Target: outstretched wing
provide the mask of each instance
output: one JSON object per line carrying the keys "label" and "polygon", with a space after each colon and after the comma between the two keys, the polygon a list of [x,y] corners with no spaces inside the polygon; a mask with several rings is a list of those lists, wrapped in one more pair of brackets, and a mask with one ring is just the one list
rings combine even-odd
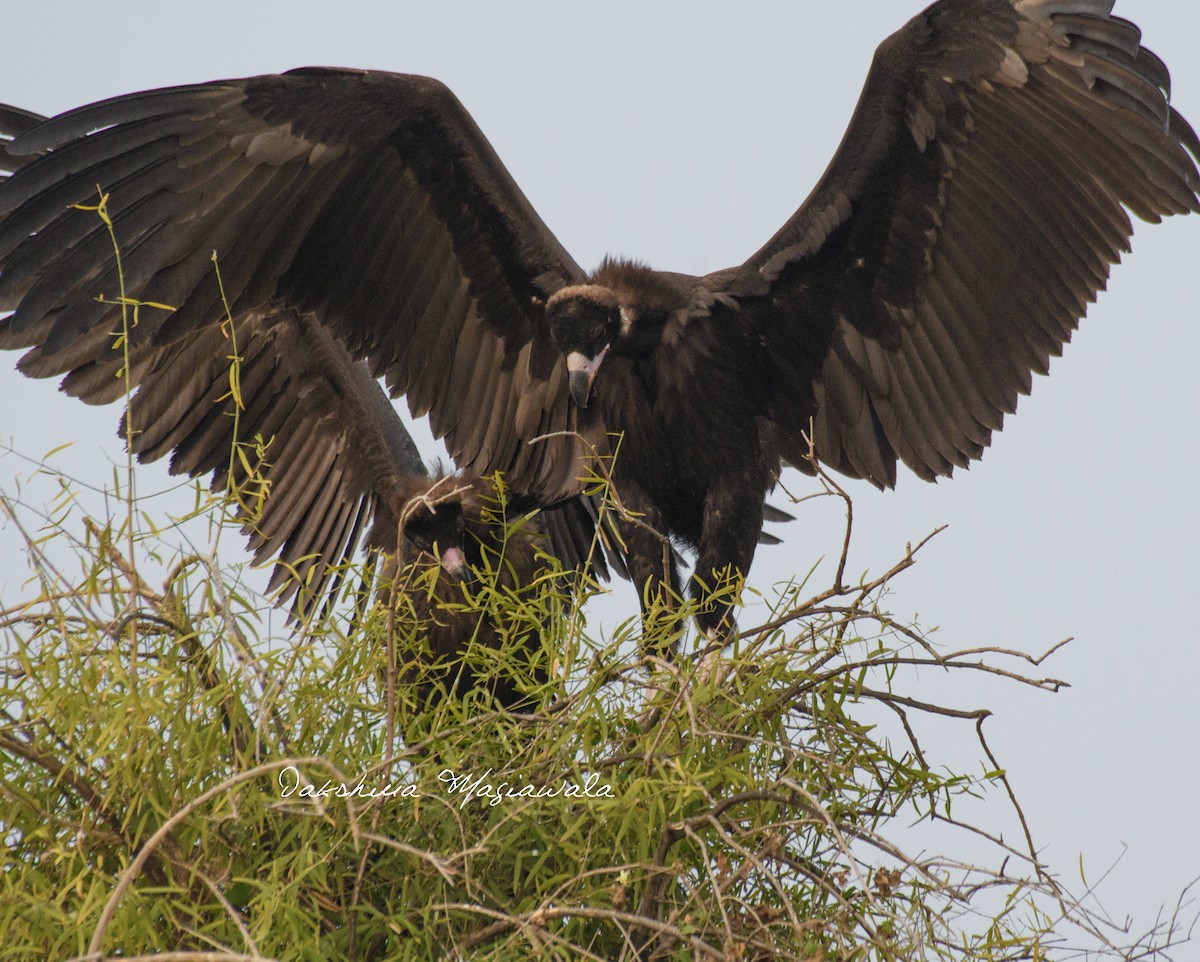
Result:
{"label": "outstretched wing", "polygon": [[[137,385],[119,429],[141,461],[151,461],[172,452],[171,471],[196,476],[211,474],[213,490],[228,491],[238,503],[256,563],[275,558],[278,564],[270,586],[281,605],[294,598],[294,611],[302,616],[336,590],[342,564],[353,555],[365,525],[388,492],[406,476],[426,473],[417,448],[380,386],[315,320],[287,310],[272,316],[248,318],[237,325],[212,325],[163,349],[144,346],[137,351],[136,375],[128,385],[123,375],[124,352],[107,349],[107,337],[93,337],[96,356],[76,370],[69,379],[84,398],[98,403]],[[48,118],[0,104],[0,147]],[[8,154],[0,149],[0,172],[10,175],[33,158]],[[50,376],[62,371],[33,354],[27,361],[27,373]]]}
{"label": "outstretched wing", "polygon": [[1198,209],[1197,136],[1168,103],[1169,77],[1163,62],[1142,47],[1136,26],[1110,16],[1111,0],[941,0],[880,45],[847,133],[828,169],[803,206],[762,249],[724,281],[734,293],[771,299],[761,333],[776,362],[775,411],[789,461],[803,458],[810,411],[818,458],[840,471],[884,485],[895,484],[897,458],[928,480],[977,458],[1031,384],[1031,372],[1046,372],[1127,246],[1133,229],[1127,211],[1147,220]]}
{"label": "outstretched wing", "polygon": [[[143,307],[130,337],[130,375],[135,383],[152,369],[187,394],[195,372],[184,365],[164,369],[167,357],[195,357],[188,340],[210,338],[228,310],[236,325],[289,312],[312,318],[429,420],[461,469],[478,474],[504,470],[511,488],[545,504],[576,495],[585,442],[566,435],[531,444],[539,436],[575,431],[600,444],[603,431],[569,406],[564,365],[545,331],[541,303],[550,293],[584,275],[534,212],[470,117],[444,85],[428,78],[308,67],[291,73],[131,94],[63,114],[30,130],[22,121],[8,150],[15,155],[40,153],[0,187],[0,309],[15,312],[0,323],[0,348],[30,348],[20,366],[35,376],[66,375],[64,390],[93,402],[110,401],[122,393],[121,379],[108,378],[120,316],[118,297],[170,305],[172,312]],[[102,190],[122,262],[117,263],[109,229],[92,210]]]}

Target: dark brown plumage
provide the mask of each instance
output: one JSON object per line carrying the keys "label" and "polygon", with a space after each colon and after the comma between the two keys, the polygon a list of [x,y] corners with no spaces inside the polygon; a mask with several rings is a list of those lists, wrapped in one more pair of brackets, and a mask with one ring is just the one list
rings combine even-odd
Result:
{"label": "dark brown plumage", "polygon": [[[412,624],[411,648],[401,651],[401,681],[413,686],[417,707],[426,709],[448,694],[461,699],[468,691],[483,690],[498,707],[511,710],[533,705],[528,689],[545,682],[548,674],[530,655],[538,648],[543,625],[497,614],[497,606],[479,600],[480,589],[503,597],[538,591],[536,577],[542,566],[538,545],[547,541],[538,518],[530,515],[511,524],[504,524],[502,499],[489,481],[442,475],[437,477],[412,477],[393,499],[380,506],[366,546],[383,553],[386,559],[379,582],[382,598],[397,605],[397,624]],[[506,653],[492,671],[478,672],[481,650]],[[403,524],[403,540],[397,553],[397,534]],[[565,580],[557,584],[565,593],[570,588]]]}
{"label": "dark brown plumage", "polygon": [[[26,164],[0,191],[0,307],[16,312],[0,325],[0,348],[28,348],[21,369],[36,376],[66,375],[67,390],[96,401],[113,392],[88,372],[104,365],[115,313],[95,296],[116,293],[109,239],[94,218],[68,208],[104,184],[125,250],[129,294],[179,307],[145,319],[133,336],[133,374],[139,381],[198,349],[224,313],[208,255],[215,247],[235,320],[269,324],[280,316],[305,317],[429,419],[461,470],[480,478],[498,470],[528,504],[552,505],[578,496],[589,458],[611,454],[613,435],[623,435],[613,473],[624,504],[641,517],[621,523],[628,561],[643,597],[679,590],[676,566],[654,529],[697,550],[695,592],[749,569],[763,516],[763,498],[784,463],[806,469],[810,437],[820,460],[833,469],[889,487],[900,463],[929,480],[975,460],[1073,330],[1129,242],[1129,212],[1147,220],[1198,209],[1197,136],[1168,103],[1168,72],[1105,0],[940,0],[881,44],[842,145],[808,199],[761,250],[739,266],[700,277],[666,273],[615,259],[586,275],[541,222],[463,108],[440,83],[416,76],[318,69],[134,94],[74,111],[32,129],[18,117],[13,152],[49,155]],[[720,632],[727,607],[713,602],[700,615],[702,629]]]}

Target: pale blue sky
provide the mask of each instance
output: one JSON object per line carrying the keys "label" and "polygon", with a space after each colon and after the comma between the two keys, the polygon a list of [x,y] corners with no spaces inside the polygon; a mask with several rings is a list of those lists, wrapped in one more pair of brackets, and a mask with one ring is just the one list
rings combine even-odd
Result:
{"label": "pale blue sky", "polygon": [[[1194,815],[1200,755],[1200,647],[1193,605],[1200,566],[1200,514],[1195,507],[1200,317],[1196,304],[1200,217],[1137,230],[1133,252],[1046,380],[1041,378],[980,465],[935,487],[905,475],[894,493],[853,485],[858,532],[850,569],[882,571],[933,528],[949,523],[889,596],[893,613],[942,627],[936,638],[949,648],[995,645],[1039,651],[1070,635],[1077,639],[1042,668],[1074,686],[1056,696],[926,676],[910,692],[996,711],[988,725],[992,746],[1009,769],[1045,858],[1067,878],[1076,878],[1080,852],[1093,881],[1129,844],[1128,855],[1099,892],[1106,906],[1141,929],[1200,871],[1200,833]],[[582,265],[593,266],[608,252],[637,257],[663,268],[700,273],[739,262],[759,247],[804,198],[838,144],[876,44],[918,10],[919,2],[792,3],[499,3],[119,2],[27,4],[6,22],[0,100],[48,113],[130,90],[325,63],[426,73],[446,81],[471,111],[539,212]],[[109,481],[117,411],[90,409],[11,372],[12,356],[3,359],[0,435],[30,454],[76,439],[63,463],[96,484]],[[1172,71],[1176,106],[1200,125],[1200,7],[1166,0],[1125,0],[1115,12],[1135,21]],[[782,547],[759,551],[752,581],[762,590],[840,547],[840,507],[825,499],[800,506]],[[10,556],[0,559],[0,598],[7,598],[22,575]],[[613,610],[633,612],[634,592],[620,584]],[[164,485],[162,472],[146,472],[143,489]],[[0,457],[4,479],[23,468]],[[793,475],[789,486],[806,493],[813,485]]]}

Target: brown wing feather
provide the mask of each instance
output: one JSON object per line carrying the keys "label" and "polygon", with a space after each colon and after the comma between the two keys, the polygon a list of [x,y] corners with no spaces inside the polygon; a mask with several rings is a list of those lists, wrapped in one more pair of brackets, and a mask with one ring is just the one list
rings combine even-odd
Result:
{"label": "brown wing feather", "polygon": [[13,139],[48,119],[42,115],[7,105],[0,105],[0,175],[9,175],[28,162],[28,158],[10,155],[7,150],[7,146]]}
{"label": "brown wing feather", "polygon": [[1167,102],[1168,78],[1161,61],[1142,48],[1136,27],[1108,15],[1111,2],[944,0],[928,8],[880,47],[844,141],[809,199],[729,285],[751,297],[762,284],[779,307],[764,320],[764,337],[777,359],[776,418],[793,440],[785,445],[789,460],[800,458],[812,402],[818,456],[838,470],[885,485],[894,484],[897,459],[928,480],[977,458],[1031,384],[1032,372],[1045,373],[1128,245],[1132,227],[1127,210],[1147,220],[1198,209],[1197,136]]}
{"label": "brown wing feather", "polygon": [[[230,358],[235,344],[217,328],[154,351],[157,356],[131,400],[132,448],[143,461],[172,452],[171,471],[195,476],[212,473],[214,490],[236,485],[255,561],[278,560],[271,582],[281,603],[292,599],[296,614],[306,615],[338,588],[342,564],[351,558],[380,503],[426,471],[415,445],[379,384],[315,318],[282,310],[269,316],[247,318],[234,327],[242,407],[236,421],[230,393]],[[232,455],[235,442],[242,444],[245,461]],[[179,371],[188,370],[190,377],[181,384]]]}
{"label": "brown wing feather", "polygon": [[[147,351],[159,368],[175,355],[168,349],[191,338],[210,339],[228,304],[237,323],[268,311],[293,310],[318,322],[430,420],[460,466],[475,473],[505,470],[514,489],[544,502],[576,495],[584,442],[565,436],[530,446],[540,434],[581,429],[595,442],[603,437],[598,424],[571,415],[561,361],[545,330],[540,301],[562,285],[582,279],[582,272],[536,215],[465,110],[443,85],[424,77],[308,68],[287,74],[145,92],[91,105],[32,127],[16,114],[14,152],[41,154],[0,188],[0,309],[15,312],[0,323],[0,348],[32,348],[21,367],[34,376],[68,375],[67,388],[97,402],[115,396],[92,366],[112,367],[103,356],[120,321],[113,302],[120,293],[112,240],[97,215],[70,206],[95,203],[97,183],[108,193],[126,296],[176,307],[170,312],[144,309],[131,336],[133,374],[144,377]],[[193,371],[181,367],[173,374],[184,396]]]}

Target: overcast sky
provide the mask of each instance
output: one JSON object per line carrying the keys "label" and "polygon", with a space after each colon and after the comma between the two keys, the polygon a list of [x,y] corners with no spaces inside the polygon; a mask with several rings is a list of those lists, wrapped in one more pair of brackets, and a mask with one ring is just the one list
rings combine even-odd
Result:
{"label": "overcast sky", "polygon": [[[1197,827],[1200,649],[1194,605],[1200,562],[1200,515],[1195,506],[1200,315],[1196,303],[1200,218],[1178,219],[1158,227],[1139,226],[1133,251],[1046,380],[1040,378],[981,463],[949,481],[930,486],[906,475],[893,493],[853,484],[857,530],[850,570],[882,572],[936,526],[949,525],[894,588],[888,604],[902,618],[918,617],[947,648],[996,645],[1038,652],[1071,635],[1076,639],[1041,669],[1073,684],[1057,696],[922,677],[910,690],[997,712],[988,725],[992,745],[1012,777],[1045,858],[1076,887],[1080,853],[1092,881],[1129,846],[1128,854],[1099,892],[1106,907],[1141,929],[1200,872],[1200,831]],[[322,64],[426,73],[447,82],[476,119],[544,219],[585,268],[609,252],[644,259],[658,268],[701,273],[739,263],[758,248],[799,204],[826,165],[847,123],[875,46],[920,8],[900,0],[841,3],[496,3],[132,2],[23,4],[19,16],[6,16],[0,99],[47,114],[131,90]],[[0,436],[30,455],[75,440],[60,460],[70,471],[98,484],[110,481],[117,409],[93,410],[13,373],[9,355],[0,369]],[[1200,7],[1171,0],[1124,0],[1115,12],[1135,21],[1173,73],[1175,106],[1200,125]],[[840,549],[841,507],[826,499],[798,506],[783,546],[758,552],[753,581],[760,591]],[[9,599],[23,576],[1,531],[0,600]],[[629,614],[637,604],[631,588],[620,585],[613,606]],[[25,467],[0,457],[3,484]],[[142,489],[166,485],[164,472],[147,472]],[[792,474],[788,485],[803,494],[814,486]]]}

